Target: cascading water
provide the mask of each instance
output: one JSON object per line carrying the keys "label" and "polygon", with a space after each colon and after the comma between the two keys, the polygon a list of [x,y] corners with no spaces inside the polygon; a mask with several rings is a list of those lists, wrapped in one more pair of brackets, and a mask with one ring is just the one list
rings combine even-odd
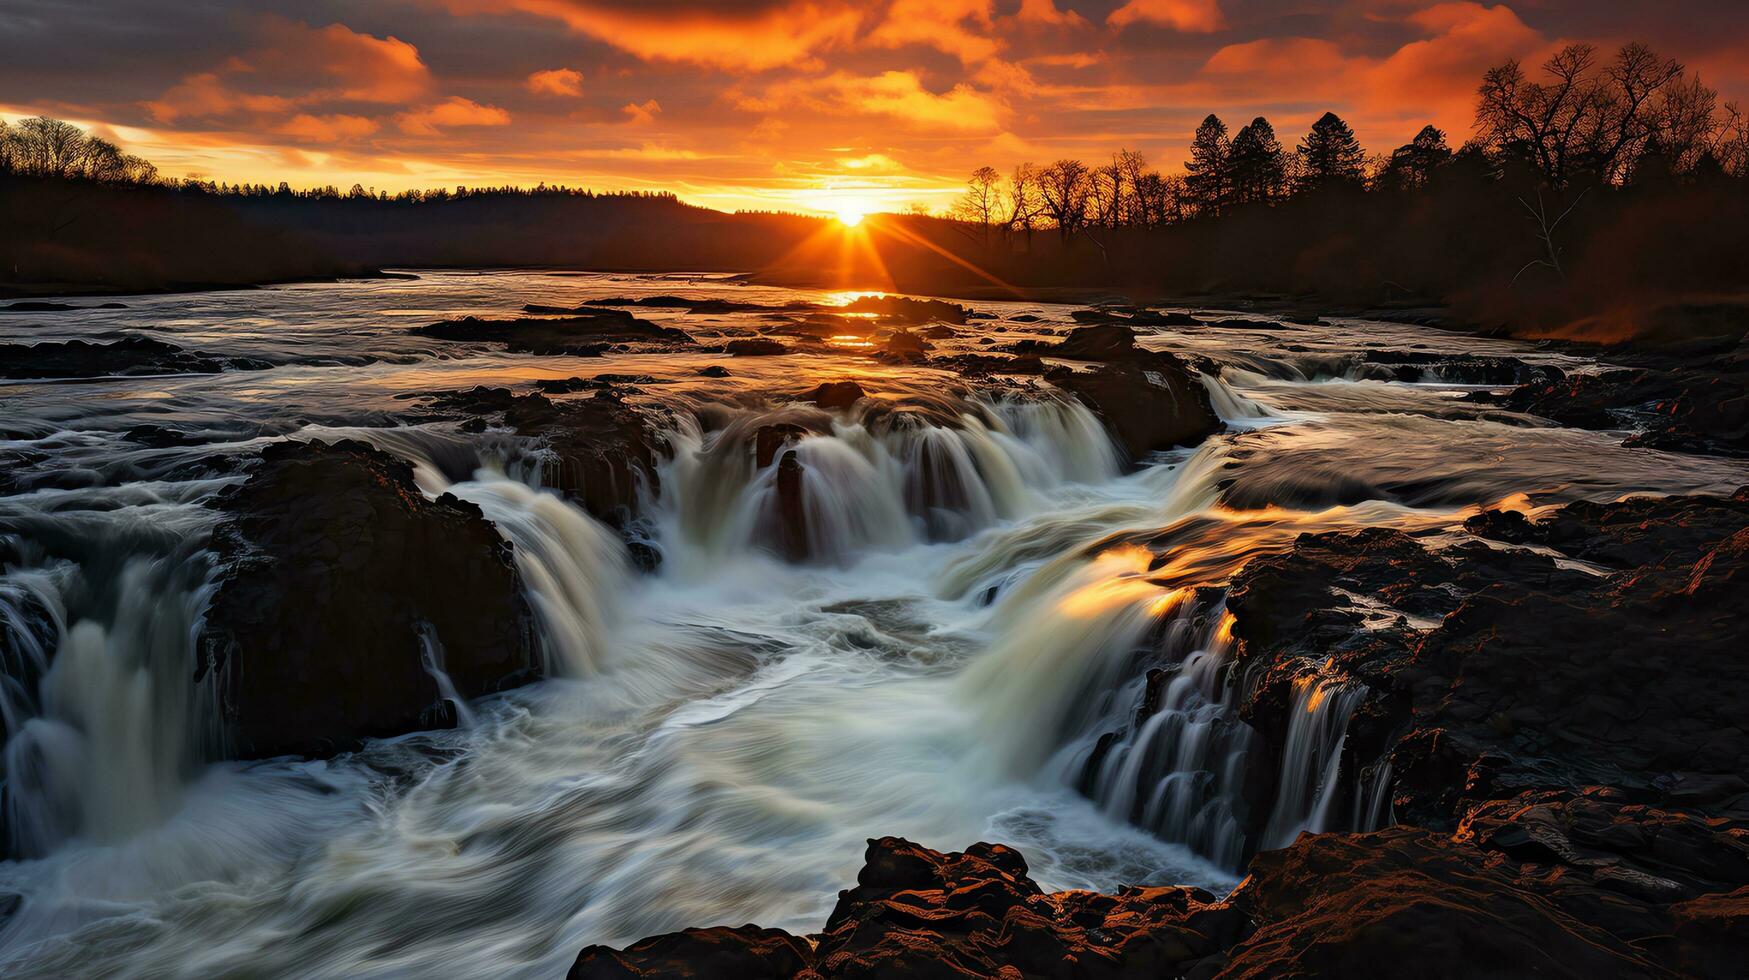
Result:
{"label": "cascading water", "polygon": [[116,582],[103,590],[113,593],[109,610],[76,619],[60,633],[59,645],[41,682],[41,711],[10,730],[5,752],[7,810],[13,849],[22,854],[45,854],[73,837],[110,842],[160,821],[174,808],[186,775],[212,752],[219,739],[210,684],[190,682],[196,670],[195,647],[210,590],[203,565],[171,557],[137,557],[126,561]]}
{"label": "cascading water", "polygon": [[1296,678],[1287,734],[1283,749],[1274,807],[1263,835],[1263,848],[1287,847],[1302,832],[1319,833],[1333,828],[1331,809],[1339,791],[1338,778],[1349,720],[1365,696],[1366,688],[1357,684],[1308,675]]}
{"label": "cascading water", "polygon": [[471,481],[449,485],[443,489],[478,505],[503,536],[513,544],[515,558],[540,627],[545,672],[550,676],[580,677],[598,672],[605,664],[611,648],[608,638],[618,616],[617,594],[631,571],[624,544],[607,528],[558,495],[483,469]]}
{"label": "cascading water", "polygon": [[[782,412],[746,415],[709,434],[691,422],[670,435],[675,451],[664,472],[665,505],[676,514],[668,550],[685,563],[709,567],[723,556],[761,549],[784,555],[786,539],[806,541],[792,557],[841,565],[870,550],[895,550],[918,542],[959,540],[978,530],[1037,509],[1040,491],[1070,483],[1099,483],[1118,474],[1121,458],[1096,417],[1079,403],[1040,398],[1022,402],[972,403],[953,420],[914,411],[812,418],[813,431],[797,423],[795,415]],[[798,468],[786,486],[783,459],[791,451]]]}

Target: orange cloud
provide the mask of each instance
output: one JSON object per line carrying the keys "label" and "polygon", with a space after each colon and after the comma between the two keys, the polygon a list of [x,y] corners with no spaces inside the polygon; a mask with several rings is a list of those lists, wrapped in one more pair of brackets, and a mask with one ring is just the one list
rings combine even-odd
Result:
{"label": "orange cloud", "polygon": [[1108,16],[1107,23],[1119,28],[1138,23],[1149,23],[1168,27],[1184,33],[1209,33],[1223,29],[1227,25],[1216,0],[1131,0]]}
{"label": "orange cloud", "polygon": [[530,74],[525,81],[525,87],[535,94],[570,97],[582,96],[582,76],[580,72],[570,69],[550,69],[536,71]]}
{"label": "orange cloud", "polygon": [[226,61],[214,70],[192,74],[145,106],[157,120],[170,123],[180,118],[210,119],[238,112],[278,114],[303,106],[335,101],[397,103],[417,98],[427,90],[432,80],[415,47],[392,36],[383,39],[355,32],[338,23],[319,29],[275,18],[267,20],[260,35],[261,45]]}
{"label": "orange cloud", "polygon": [[755,71],[806,64],[817,51],[850,44],[863,20],[862,11],[841,0],[795,0],[742,14],[697,10],[677,10],[671,7],[628,9],[589,0],[444,0],[450,10],[463,14],[523,13],[558,20],[577,33],[588,35],[650,61],[688,62],[728,69]]}
{"label": "orange cloud", "polygon": [[627,118],[629,123],[636,125],[652,123],[656,116],[661,113],[662,107],[656,99],[649,99],[642,103],[629,103],[622,107],[621,111]]}
{"label": "orange cloud", "polygon": [[859,114],[889,118],[910,129],[964,133],[999,133],[1003,106],[991,96],[962,83],[940,94],[927,90],[915,72],[893,70],[874,76],[857,76],[841,71],[825,77],[798,79],[768,87],[761,96],[738,98],[739,108],[766,113],[799,110],[837,114]]}
{"label": "orange cloud", "polygon": [[991,34],[993,26],[991,0],[894,0],[881,24],[866,37],[867,43],[876,47],[896,48],[914,45],[932,47],[957,57],[963,62],[974,63],[993,57],[1001,45]]}
{"label": "orange cloud", "polygon": [[330,143],[359,138],[370,135],[379,129],[379,124],[371,119],[354,115],[336,114],[319,116],[303,113],[275,127],[274,132],[297,139],[310,142]]}
{"label": "orange cloud", "polygon": [[486,127],[507,125],[511,120],[508,111],[495,106],[482,105],[461,97],[451,97],[445,101],[400,115],[397,119],[400,129],[407,134],[426,136],[438,135],[443,127]]}

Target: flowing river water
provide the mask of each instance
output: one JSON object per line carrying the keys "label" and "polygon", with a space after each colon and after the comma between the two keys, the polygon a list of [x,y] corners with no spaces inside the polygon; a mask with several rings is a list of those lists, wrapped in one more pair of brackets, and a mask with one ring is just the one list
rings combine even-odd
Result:
{"label": "flowing river water", "polygon": [[[752,359],[700,353],[544,358],[411,335],[409,327],[459,315],[510,315],[525,305],[668,293],[756,302],[843,302],[845,296],[742,285],[720,277],[446,272],[389,280],[124,299],[126,309],[0,315],[0,342],[28,343],[140,333],[265,369],[57,382],[0,382],[0,624],[8,853],[0,868],[0,972],[8,976],[560,977],[580,948],[694,926],[756,922],[803,932],[818,928],[859,866],[865,837],[894,834],[947,850],[985,838],[1019,847],[1046,889],[1178,883],[1230,889],[1247,850],[1284,844],[1300,831],[1365,829],[1389,822],[1389,771],[1337,771],[1353,691],[1311,675],[1301,679],[1282,757],[1259,775],[1251,730],[1235,714],[1230,630],[1218,589],[1246,558],[1289,547],[1298,533],[1384,525],[1439,537],[1482,506],[1532,507],[1645,492],[1729,491],[1747,481],[1742,463],[1621,447],[1619,435],[1557,428],[1467,402],[1451,379],[1383,380],[1356,355],[1365,349],[1513,356],[1583,372],[1596,365],[1506,342],[1354,319],[1276,329],[1161,328],[1145,344],[1198,355],[1225,433],[1129,467],[1092,412],[1069,400],[973,387],[945,371],[873,361],[852,337],[839,350]],[[214,575],[205,545],[221,515],[207,504],[272,440],[359,438],[413,461],[422,491],[474,500],[515,549],[551,679],[457,708],[462,727],[381,740],[333,759],[227,762],[210,690],[189,678]],[[541,453],[506,433],[415,419],[419,399],[447,390],[600,374],[638,376],[636,404],[664,413],[671,450],[635,535],[663,557],[655,573],[637,572],[622,538],[541,484]],[[797,446],[806,470],[811,561],[783,561],[769,545],[774,468],[751,472],[723,448],[821,381],[857,379],[872,397],[928,405],[952,424],[882,429],[850,410]],[[1072,325],[1067,305],[991,302],[936,354],[1058,333]],[[751,332],[750,315],[638,311],[706,341]],[[1247,842],[1231,811],[1246,778],[1276,786],[1264,838]],[[426,666],[442,679],[442,637],[426,636]],[[180,435],[144,441],[126,434],[148,424]],[[1166,671],[1164,690],[1148,692],[1150,666]],[[951,483],[951,503],[922,498]]]}

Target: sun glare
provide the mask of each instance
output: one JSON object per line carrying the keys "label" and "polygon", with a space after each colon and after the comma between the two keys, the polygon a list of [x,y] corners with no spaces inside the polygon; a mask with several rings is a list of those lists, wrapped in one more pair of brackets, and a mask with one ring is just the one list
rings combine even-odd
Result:
{"label": "sun glare", "polygon": [[837,220],[846,227],[854,227],[860,224],[865,218],[865,214],[859,210],[851,208],[840,208],[836,213]]}

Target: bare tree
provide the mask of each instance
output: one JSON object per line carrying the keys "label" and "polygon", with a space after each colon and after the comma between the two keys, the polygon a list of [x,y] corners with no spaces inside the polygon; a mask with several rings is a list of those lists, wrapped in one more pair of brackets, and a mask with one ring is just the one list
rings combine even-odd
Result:
{"label": "bare tree", "polygon": [[1524,265],[1513,278],[1511,285],[1515,285],[1520,277],[1529,269],[1540,266],[1553,270],[1559,278],[1565,279],[1565,272],[1560,260],[1564,249],[1557,244],[1556,234],[1562,223],[1570,216],[1589,190],[1582,191],[1559,215],[1551,217],[1551,211],[1541,191],[1537,191],[1535,207],[1521,197],[1520,202],[1537,226],[1537,236],[1545,251],[1545,257],[1532,260]]}
{"label": "bare tree", "polygon": [[1071,159],[1061,159],[1038,172],[1039,201],[1043,212],[1057,228],[1060,236],[1066,241],[1085,223],[1090,191],[1090,170],[1084,162]]}
{"label": "bare tree", "polygon": [[984,166],[974,171],[967,183],[967,189],[950,209],[950,217],[973,230],[980,244],[985,248],[989,247],[992,229],[999,223],[1004,213],[1003,209],[1002,174],[992,167]]}
{"label": "bare tree", "polygon": [[1647,148],[1670,136],[1690,145],[1707,142],[1696,132],[1710,134],[1715,126],[1715,93],[1696,82],[1686,84],[1684,67],[1675,60],[1662,58],[1638,42],[1624,45],[1610,64],[1600,68],[1592,45],[1568,44],[1541,66],[1545,81],[1530,80],[1514,59],[1487,72],[1478,91],[1476,122],[1478,137],[1493,150],[1527,158],[1553,186],[1561,186],[1587,172],[1604,181],[1622,182]]}
{"label": "bare tree", "polygon": [[1040,214],[1040,205],[1038,189],[1038,170],[1030,163],[1021,163],[1015,167],[1009,180],[1008,195],[1008,215],[1005,227],[1010,234],[1024,232],[1027,248],[1030,253],[1032,236]]}

